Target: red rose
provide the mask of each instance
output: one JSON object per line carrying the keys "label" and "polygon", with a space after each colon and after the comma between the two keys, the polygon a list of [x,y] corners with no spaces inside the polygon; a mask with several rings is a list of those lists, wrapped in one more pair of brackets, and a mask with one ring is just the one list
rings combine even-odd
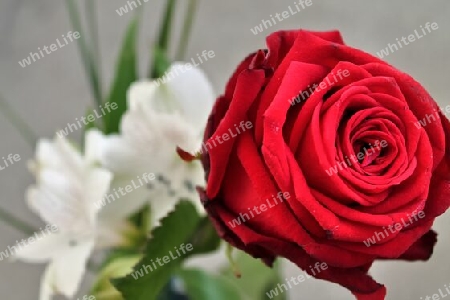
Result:
{"label": "red rose", "polygon": [[[386,288],[375,282],[367,272],[375,259],[427,260],[430,256],[437,237],[430,229],[435,218],[447,210],[450,204],[450,125],[428,93],[411,77],[369,54],[344,44],[339,32],[310,32],[302,30],[276,32],[267,37],[268,50],[260,50],[247,57],[238,67],[226,87],[225,94],[218,98],[207,125],[202,154],[202,162],[206,171],[207,187],[201,194],[203,203],[219,234],[231,244],[270,264],[279,256],[289,259],[311,275],[346,287],[359,299],[385,299]],[[320,269],[315,266],[328,266]]]}

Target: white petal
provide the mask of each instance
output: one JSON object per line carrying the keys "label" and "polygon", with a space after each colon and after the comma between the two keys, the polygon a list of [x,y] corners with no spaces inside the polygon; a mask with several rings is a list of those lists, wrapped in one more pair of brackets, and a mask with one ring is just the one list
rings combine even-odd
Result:
{"label": "white petal", "polygon": [[127,178],[123,180],[116,180],[107,196],[104,200],[102,207],[99,213],[99,219],[104,220],[108,220],[114,222],[120,222],[130,215],[137,211],[145,205],[149,203],[150,193],[146,186],[138,186],[138,188],[133,188],[131,192],[127,193],[125,189],[127,185],[131,185],[131,178]]}
{"label": "white petal", "polygon": [[[123,188],[138,177],[146,173],[160,174],[171,181],[171,188],[153,181],[154,190],[149,191],[145,186],[119,197],[109,197],[115,199],[101,209],[99,219],[104,220],[121,220],[141,207],[151,199],[155,223],[161,217],[167,214],[181,197],[187,197],[194,200],[201,207],[195,190],[186,189],[185,179],[190,179],[193,186],[199,184],[203,185],[203,170],[199,164],[187,164],[178,157],[175,150],[179,146],[189,151],[194,152],[200,148],[201,140],[201,134],[206,124],[207,117],[214,101],[214,95],[211,85],[202,71],[196,68],[186,71],[180,71],[181,64],[176,63],[169,70],[170,75],[174,75],[166,82],[160,85],[161,81],[144,81],[133,83],[128,92],[128,110],[122,118],[120,135],[104,136],[98,132],[94,134],[93,145],[94,150],[86,150],[86,156],[99,156],[103,166],[113,171],[115,177],[109,194],[114,194],[114,189]],[[101,153],[98,155],[92,155],[87,153]]]}
{"label": "white petal", "polygon": [[39,300],[52,300],[53,296],[54,294],[55,296],[55,287],[53,284],[55,281],[55,270],[52,264],[49,264],[46,269],[42,278],[41,281],[40,295]]}
{"label": "white petal", "polygon": [[203,130],[215,99],[215,95],[211,84],[203,71],[195,67],[187,70],[186,63],[179,62],[173,64],[161,79],[150,81],[143,81],[134,83],[130,88],[128,92],[128,99],[130,110],[135,110],[138,106],[146,115],[152,110],[157,113],[161,114],[169,114],[177,112],[199,133]]}
{"label": "white petal", "polygon": [[37,213],[48,223],[56,226],[63,231],[72,231],[77,228],[80,231],[85,231],[90,229],[92,225],[91,220],[91,214],[88,207],[85,203],[82,185],[77,186],[77,180],[71,181],[70,177],[66,177],[58,172],[50,170],[41,171],[41,185],[29,188],[27,195],[27,200],[31,208]]}
{"label": "white petal", "polygon": [[152,224],[152,228],[160,224],[160,220],[166,216],[167,216],[167,214],[173,210],[176,204],[179,200],[179,198],[171,197],[167,197],[161,196],[163,197],[157,197],[153,199],[152,198],[151,205],[152,219],[151,217]]}
{"label": "white petal", "polygon": [[172,65],[166,74],[169,75],[168,81],[160,86],[155,96],[154,97],[176,102],[186,120],[198,130],[202,130],[206,125],[207,118],[210,112],[215,99],[215,95],[211,84],[203,71],[198,68],[191,68],[190,70],[186,70],[186,64],[179,62]]}
{"label": "white petal", "polygon": [[62,255],[58,256],[52,263],[52,268],[54,268],[54,276],[48,284],[56,289],[56,292],[70,298],[74,296],[78,289],[85,273],[86,265],[94,246],[94,240],[89,240],[72,247]]}
{"label": "white petal", "polygon": [[[144,107],[152,108],[153,109],[164,103],[162,101],[155,98],[155,94],[159,86],[155,82],[148,80],[143,80],[132,83],[130,87],[127,92],[127,98],[129,110],[138,110]],[[168,110],[163,110],[166,112]]]}
{"label": "white petal", "polygon": [[[129,135],[107,135],[107,136],[97,132],[93,133],[89,132],[91,147],[85,149],[90,152],[85,154],[89,157],[92,157],[107,169],[112,171],[116,175],[133,174],[137,173],[136,169],[142,169],[142,156],[139,160],[135,157],[144,155],[147,150],[145,142],[139,144],[139,140],[132,140]],[[131,123],[140,122],[140,119],[133,116]],[[122,126],[125,122],[125,115],[122,120]]]}
{"label": "white petal", "polygon": [[[90,171],[88,175],[87,180],[86,192],[85,199],[89,202],[87,203],[90,207],[91,221],[94,222],[94,218],[97,211],[95,204],[96,203],[104,198],[109,190],[111,181],[112,181],[113,175],[112,173],[104,169],[97,168]],[[93,216],[92,213],[96,213]]]}
{"label": "white petal", "polygon": [[84,154],[87,161],[92,164],[98,163],[102,164],[102,158],[105,147],[106,140],[104,134],[98,130],[94,128],[86,132],[85,137],[85,145]]}
{"label": "white petal", "polygon": [[153,219],[156,222],[163,217],[170,211],[171,211],[176,204],[181,199],[187,199],[193,202],[196,207],[198,212],[202,215],[206,214],[201,203],[200,198],[195,188],[198,185],[203,186],[205,185],[204,180],[204,172],[199,162],[195,161],[196,162],[179,164],[173,168],[166,170],[164,174],[165,178],[169,178],[171,182],[171,187],[172,193],[164,193],[157,197],[152,197],[151,200]]}
{"label": "white petal", "polygon": [[108,218],[104,220],[100,217],[98,223],[98,228],[97,232],[98,234],[95,246],[96,249],[101,249],[112,248],[116,247],[129,246],[129,241],[127,238],[127,234],[130,232],[134,232],[138,230],[125,219],[119,220],[121,221],[113,220]]}
{"label": "white petal", "polygon": [[64,138],[56,138],[55,142],[41,141],[37,156],[38,157],[37,172],[38,180],[37,185],[31,187],[27,193],[27,200],[31,208],[43,218],[47,223],[57,225],[61,231],[68,232],[91,232],[95,225],[96,214],[96,210],[93,204],[97,201],[101,201],[104,194],[108,191],[110,183],[112,179],[112,175],[109,171],[97,167],[87,162],[86,158],[81,156]]}
{"label": "white petal", "polygon": [[24,247],[15,246],[17,250],[14,255],[11,254],[13,258],[16,258],[27,262],[38,263],[45,262],[51,259],[63,251],[67,241],[65,237],[58,233],[53,233],[55,234],[50,234],[37,239],[32,243],[28,242]]}
{"label": "white petal", "polygon": [[84,163],[80,152],[75,149],[68,141],[66,138],[60,137],[56,137],[54,141],[44,140],[39,141],[37,147],[35,164],[37,169],[32,171],[38,171],[42,168],[52,168],[58,170],[63,170],[73,175],[77,176],[84,166]]}

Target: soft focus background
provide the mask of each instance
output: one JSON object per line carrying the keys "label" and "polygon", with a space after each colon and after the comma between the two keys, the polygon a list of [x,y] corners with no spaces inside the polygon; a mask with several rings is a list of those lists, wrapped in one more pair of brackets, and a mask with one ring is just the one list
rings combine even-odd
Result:
{"label": "soft focus background", "polygon": [[[239,61],[255,49],[264,47],[264,36],[278,29],[304,28],[318,30],[339,29],[348,44],[374,54],[399,38],[411,34],[427,22],[438,22],[439,29],[386,57],[388,62],[409,73],[425,86],[442,107],[450,104],[448,96],[450,61],[450,0],[421,1],[401,0],[356,1],[344,0],[313,0],[312,6],[256,36],[249,30],[276,13],[280,13],[294,4],[294,0],[205,0],[201,2],[187,56],[188,61],[204,50],[213,50],[217,56],[201,66],[211,78],[217,94],[221,93],[228,78]],[[24,68],[17,63],[39,47],[52,44],[58,37],[72,30],[63,1],[47,0],[0,0],[0,92],[21,115],[26,118],[40,137],[52,137],[56,130],[84,115],[87,106],[92,104],[89,88],[74,42]],[[450,266],[449,262],[450,244],[450,212],[436,221],[435,228],[439,234],[439,241],[432,259],[427,263],[377,262],[372,270],[374,278],[388,286],[388,299],[418,299],[433,294],[450,282]],[[0,206],[38,227],[43,225],[39,218],[30,211],[24,201],[24,192],[32,180],[25,163],[33,156],[33,151],[12,126],[0,114],[0,157],[18,153],[22,160],[0,172]],[[102,71],[105,89],[111,80],[115,60],[125,27],[134,13],[118,16],[115,10],[127,3],[123,0],[104,0],[98,2],[101,53],[103,62]],[[38,298],[39,282],[44,267],[38,265],[0,261],[0,298],[7,300],[34,300]],[[152,0],[146,3],[142,0],[145,16],[140,32],[141,74],[147,74],[150,44],[154,37],[156,25],[162,15],[162,0]],[[338,286],[316,280],[310,279],[292,289],[290,299],[352,299],[351,294]],[[0,252],[26,236],[7,225],[0,223]],[[285,275],[290,277],[302,273],[296,267],[286,262]],[[78,140],[80,134],[74,133],[70,137]],[[80,292],[80,296],[86,295],[86,289]]]}

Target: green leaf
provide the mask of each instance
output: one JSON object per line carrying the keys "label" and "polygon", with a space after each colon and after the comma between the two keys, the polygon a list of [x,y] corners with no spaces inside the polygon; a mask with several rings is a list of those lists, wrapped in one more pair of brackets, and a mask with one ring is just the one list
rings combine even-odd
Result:
{"label": "green leaf", "polygon": [[[106,258],[105,258],[100,266],[100,270],[105,268],[116,260],[125,257],[139,256],[142,257],[142,252],[135,248],[122,247],[120,248],[115,248],[110,250],[105,253],[106,254]],[[130,268],[130,272],[131,271],[133,266],[139,262],[139,258]],[[122,276],[128,275],[129,271],[128,273],[121,275]],[[120,275],[117,275],[116,278]]]}
{"label": "green leaf", "polygon": [[94,121],[90,122],[88,116],[90,115],[94,115],[94,110],[92,109],[88,109],[86,115],[87,124],[86,124],[84,128],[84,132],[88,131],[90,129],[94,128],[98,128],[94,118]]}
{"label": "green leaf", "polygon": [[179,277],[183,280],[186,292],[190,299],[201,300],[235,300],[242,299],[235,286],[234,286],[228,281],[217,276],[213,276],[201,270],[193,269],[189,269],[187,270],[182,270],[177,273]]}
{"label": "green leaf", "polygon": [[164,54],[164,60],[168,61],[169,49],[169,44],[172,31],[172,27],[174,20],[175,7],[178,1],[174,0],[167,0],[163,19],[162,20],[159,31],[158,40],[154,47],[153,61],[152,68],[150,72],[150,78],[158,78],[164,74],[165,70],[161,73],[161,70],[157,70],[160,68],[160,63],[159,61]]}
{"label": "green leaf", "polygon": [[84,0],[85,11],[86,15],[87,27],[89,34],[90,39],[92,60],[96,67],[99,79],[101,79],[101,68],[100,45],[99,47],[100,38],[98,24],[98,11],[97,7],[99,2],[95,0]]}
{"label": "green leaf", "polygon": [[175,14],[175,8],[177,1],[175,0],[167,0],[167,2],[164,15],[160,29],[159,35],[158,42],[159,47],[164,50],[167,50],[169,45],[173,20],[174,12]]}
{"label": "green leaf", "polygon": [[5,100],[0,93],[0,112],[18,132],[26,142],[28,142],[30,146],[34,149],[38,140],[37,135],[32,128],[25,119],[21,117],[15,109]]}
{"label": "green leaf", "polygon": [[84,67],[86,73],[89,78],[89,82],[91,87],[95,102],[97,105],[101,105],[102,101],[101,80],[99,77],[99,71],[96,64],[95,65],[92,49],[89,49],[86,40],[85,34],[82,27],[80,14],[75,0],[66,0],[66,5],[69,13],[69,17],[72,25],[75,31],[79,32],[80,37],[77,42],[78,47]]}
{"label": "green leaf", "polygon": [[194,250],[189,254],[192,255],[203,254],[215,251],[220,247],[221,240],[212,224],[208,217],[203,217],[198,226],[194,234],[191,238],[189,242],[194,245]]}
{"label": "green leaf", "polygon": [[198,2],[198,0],[188,0],[188,5],[185,17],[181,35],[180,36],[180,41],[178,47],[176,58],[176,60],[180,61],[183,60],[186,52],[191,32],[194,19],[195,19],[195,14],[197,10]]}
{"label": "green leaf", "polygon": [[119,292],[113,286],[110,281],[112,278],[116,278],[120,276],[124,276],[130,272],[135,264],[140,260],[141,256],[140,254],[133,254],[122,251],[114,251],[107,260],[108,261],[102,268],[99,273],[95,283],[92,289],[90,294],[96,297],[96,300],[123,300],[123,298]]}
{"label": "green leaf", "polygon": [[152,76],[151,78],[159,78],[163,76],[165,72],[169,69],[171,63],[165,51],[158,47],[155,47],[154,52],[154,58]]}
{"label": "green leaf", "polygon": [[[267,300],[266,292],[270,291],[274,287],[281,282],[279,263],[276,263],[273,268],[268,268],[261,260],[256,259],[241,251],[240,250],[237,259],[237,263],[241,272],[242,278],[235,278],[233,271],[229,268],[222,270],[223,276],[239,289],[244,298],[242,299],[255,300]],[[275,299],[280,300],[286,299],[286,293],[282,293]]]}
{"label": "green leaf", "polygon": [[149,231],[151,226],[151,218],[150,220],[151,214],[151,208],[149,204],[145,205],[127,219],[135,226],[140,229],[145,233]]}
{"label": "green leaf", "polygon": [[[188,251],[183,252],[180,246],[183,244],[188,247],[187,241],[191,239],[201,220],[200,216],[191,202],[183,201],[176,206],[174,211],[161,220],[161,226],[156,228],[152,233],[152,237],[148,242],[147,246],[144,252],[144,257],[134,268],[134,272],[123,278],[117,279],[112,281],[115,286],[122,294],[126,300],[155,300],[160,292],[167,283],[174,272],[178,270],[189,253]],[[171,260],[164,262],[166,257]]]}
{"label": "green leaf", "polygon": [[133,248],[141,249],[147,244],[148,234],[151,228],[151,209],[150,205],[145,205],[140,209],[128,218],[131,226],[136,229],[136,233],[130,232],[131,233],[128,237],[131,244]]}
{"label": "green leaf", "polygon": [[31,235],[35,233],[37,231],[34,227],[19,219],[15,216],[9,212],[0,207],[0,221],[1,221],[7,224],[21,232],[27,235]]}
{"label": "green leaf", "polygon": [[137,62],[137,47],[136,49],[138,30],[139,18],[137,14],[128,27],[122,47],[116,67],[116,73],[107,102],[117,104],[117,109],[113,110],[103,118],[106,122],[105,127],[105,133],[108,134],[118,132],[121,118],[124,113],[127,109],[127,91],[131,84],[138,79]]}

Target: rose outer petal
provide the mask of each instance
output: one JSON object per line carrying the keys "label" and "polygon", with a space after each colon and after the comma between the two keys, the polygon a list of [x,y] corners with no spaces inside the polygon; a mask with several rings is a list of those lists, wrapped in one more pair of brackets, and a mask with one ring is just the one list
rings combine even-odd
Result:
{"label": "rose outer petal", "polygon": [[264,72],[261,70],[245,70],[239,75],[239,79],[236,85],[236,89],[233,98],[240,99],[231,102],[230,106],[227,113],[221,121],[214,133],[204,144],[216,145],[208,150],[210,165],[215,166],[209,170],[208,185],[207,191],[208,197],[213,198],[219,191],[231,151],[235,142],[235,139],[228,140],[218,145],[218,141],[214,143],[214,139],[229,133],[229,130],[233,130],[234,125],[246,120],[246,114],[251,104],[257,95],[264,81]]}
{"label": "rose outer petal", "polygon": [[[310,268],[317,263],[322,263],[321,261],[314,259],[297,246],[291,243],[260,235],[248,227],[245,223],[237,227],[236,230],[230,230],[222,219],[223,216],[233,217],[223,206],[221,201],[212,201],[208,200],[205,193],[200,189],[199,191],[203,202],[212,222],[220,236],[235,247],[244,251],[256,258],[260,258],[267,264],[271,266],[276,255],[285,256],[307,273],[314,277],[339,284],[348,289],[356,296],[358,300],[383,300],[386,294],[386,290],[384,286],[374,281],[367,273],[371,263],[360,267],[350,268],[339,268],[330,266],[319,273],[313,273]],[[251,237],[255,241],[248,243],[240,239],[242,235]]]}

